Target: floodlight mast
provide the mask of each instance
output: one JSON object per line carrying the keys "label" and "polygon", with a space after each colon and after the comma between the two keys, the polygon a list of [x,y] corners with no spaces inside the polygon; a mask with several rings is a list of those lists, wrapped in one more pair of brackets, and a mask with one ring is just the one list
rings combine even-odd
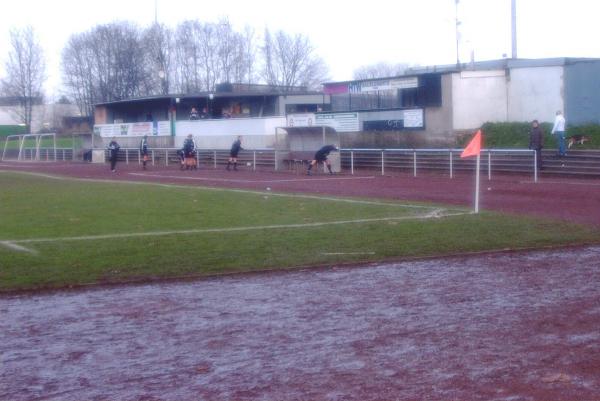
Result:
{"label": "floodlight mast", "polygon": [[461,23],[458,18],[458,6],[459,0],[455,0],[455,26],[456,46],[456,63],[457,69],[460,65],[459,54],[459,43],[460,37],[459,30],[459,26]]}
{"label": "floodlight mast", "polygon": [[516,0],[511,0],[511,32],[512,58],[515,59],[517,58],[517,38],[516,15]]}
{"label": "floodlight mast", "polygon": [[158,24],[158,8],[157,6],[158,0],[155,0],[155,24]]}

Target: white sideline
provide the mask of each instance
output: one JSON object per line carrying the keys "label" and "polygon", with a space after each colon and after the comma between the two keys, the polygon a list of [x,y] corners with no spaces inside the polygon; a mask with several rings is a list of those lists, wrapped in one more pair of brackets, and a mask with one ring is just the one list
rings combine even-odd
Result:
{"label": "white sideline", "polygon": [[240,183],[281,183],[285,182],[324,181],[353,180],[357,180],[374,179],[374,176],[354,177],[336,177],[336,176],[324,178],[310,178],[284,179],[262,180],[251,180],[235,179],[219,178],[201,177],[179,176],[154,174],[134,173],[128,173],[129,175],[146,177],[165,178],[188,180],[206,181]]}
{"label": "white sideline", "polygon": [[548,180],[540,180],[536,183],[533,181],[520,181],[521,184],[534,184],[537,186],[545,184],[571,185],[575,185],[596,186],[600,186],[600,183],[594,183],[578,181],[573,182],[565,180],[566,181]]}
{"label": "white sideline", "polygon": [[[191,189],[195,189],[218,192],[229,192],[249,194],[264,196],[264,195],[290,198],[320,200],[346,203],[398,207],[402,208],[425,209],[436,209],[436,206],[432,206],[373,201],[323,196],[283,193],[267,191],[237,189],[233,188],[221,188],[198,186],[188,186],[184,185],[139,181],[100,179],[82,178],[66,177],[34,172],[0,170],[0,173],[11,173],[22,174],[64,181],[88,182],[118,184],[142,185],[155,186],[167,188]],[[444,210],[450,210],[459,212],[465,214],[462,209],[449,208]]]}
{"label": "white sideline", "polygon": [[157,231],[133,233],[112,234],[51,238],[40,238],[13,240],[1,240],[0,243],[11,247],[16,250],[17,244],[48,243],[56,242],[77,241],[132,238],[141,237],[162,236],[192,234],[211,233],[221,233],[265,230],[299,228],[310,228],[334,225],[356,224],[376,222],[435,219],[445,217],[471,214],[473,212],[448,213],[444,214],[442,209],[438,209],[428,213],[417,216],[409,216],[377,218],[333,221],[327,222],[303,223],[297,224],[269,225],[238,227],[197,229],[162,231]]}
{"label": "white sideline", "polygon": [[323,252],[320,254],[325,255],[373,255],[376,253],[372,251],[368,251],[370,252]]}
{"label": "white sideline", "polygon": [[3,246],[9,249],[16,251],[29,253],[34,255],[38,253],[37,251],[18,245],[11,241],[0,241],[0,246]]}

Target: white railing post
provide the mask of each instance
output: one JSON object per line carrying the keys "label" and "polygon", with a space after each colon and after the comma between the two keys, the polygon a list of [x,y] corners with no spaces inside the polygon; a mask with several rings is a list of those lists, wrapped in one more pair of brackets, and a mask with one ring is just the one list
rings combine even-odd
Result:
{"label": "white railing post", "polygon": [[534,155],[534,182],[536,183],[538,182],[538,178],[537,157],[537,152],[534,150],[533,149]]}
{"label": "white railing post", "polygon": [[488,150],[488,180],[491,180],[491,150]]}
{"label": "white railing post", "polygon": [[382,150],[381,155],[381,175],[383,176],[385,172],[384,165],[384,150]]}
{"label": "white railing post", "polygon": [[354,175],[354,152],[352,151],[350,152],[351,162],[351,174]]}
{"label": "white railing post", "polygon": [[169,151],[167,148],[165,151],[165,166],[168,166],[169,160]]}
{"label": "white railing post", "polygon": [[253,171],[256,171],[256,151],[253,151]]}
{"label": "white railing post", "polygon": [[129,153],[129,149],[126,148],[125,150],[126,156],[126,164],[129,164],[129,159],[128,155]]}
{"label": "white railing post", "polygon": [[217,153],[215,149],[213,152],[214,169],[217,169]]}
{"label": "white railing post", "polygon": [[416,177],[417,175],[417,154],[415,150],[413,153],[413,177]]}
{"label": "white railing post", "polygon": [[138,149],[138,164],[141,164],[141,150]]}
{"label": "white railing post", "polygon": [[450,161],[450,177],[452,180],[453,176],[453,155],[452,150],[449,151]]}
{"label": "white railing post", "polygon": [[154,150],[151,151],[152,155],[152,166],[156,165],[155,164],[155,155]]}

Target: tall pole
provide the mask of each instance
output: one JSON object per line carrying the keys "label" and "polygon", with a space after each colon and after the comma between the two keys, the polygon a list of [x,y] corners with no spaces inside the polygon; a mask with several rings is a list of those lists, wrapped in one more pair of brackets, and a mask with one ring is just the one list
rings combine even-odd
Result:
{"label": "tall pole", "polygon": [[475,194],[475,200],[474,211],[475,213],[479,213],[479,203],[480,181],[480,154],[478,153],[476,157],[476,173]]}
{"label": "tall pole", "polygon": [[455,0],[455,26],[456,46],[456,64],[458,68],[460,64],[459,55],[459,39],[460,41],[459,28],[460,22],[458,19],[458,6],[459,0]]}
{"label": "tall pole", "polygon": [[158,15],[157,6],[158,0],[155,0],[155,24],[158,24]]}
{"label": "tall pole", "polygon": [[511,35],[512,53],[512,58],[515,59],[517,58],[517,37],[516,14],[516,0],[511,0],[511,31],[512,37]]}

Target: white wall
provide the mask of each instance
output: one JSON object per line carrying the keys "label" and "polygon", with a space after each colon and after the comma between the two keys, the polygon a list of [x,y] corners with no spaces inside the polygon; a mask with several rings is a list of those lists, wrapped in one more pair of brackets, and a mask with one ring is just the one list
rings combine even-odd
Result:
{"label": "white wall", "polygon": [[464,71],[452,74],[453,129],[458,130],[476,129],[486,122],[507,121],[507,91],[505,70],[490,70],[488,71]]}
{"label": "white wall", "polygon": [[508,85],[509,95],[509,100],[508,117],[509,121],[531,121],[535,119],[542,121],[553,122],[556,110],[564,110],[564,98],[563,81],[564,67],[560,66],[553,66],[549,67],[519,68],[512,69],[510,73],[510,80]]}
{"label": "white wall", "polygon": [[275,139],[275,131],[277,127],[286,127],[286,117],[270,117],[268,118],[243,118],[185,121],[178,121],[176,124],[176,135],[175,146],[180,146],[187,135],[191,133],[194,137],[198,147],[205,148],[228,149],[231,145],[232,141],[239,135],[243,136],[243,146],[247,148],[270,148],[274,147]]}
{"label": "white wall", "polygon": [[[34,105],[32,112],[32,132],[37,132],[46,126],[46,128],[54,130],[58,129],[62,127],[62,118],[68,116],[81,116],[76,105],[58,104],[47,104],[45,105]],[[0,109],[0,125],[18,125],[21,123],[15,111],[16,107],[8,106],[2,106]]]}

